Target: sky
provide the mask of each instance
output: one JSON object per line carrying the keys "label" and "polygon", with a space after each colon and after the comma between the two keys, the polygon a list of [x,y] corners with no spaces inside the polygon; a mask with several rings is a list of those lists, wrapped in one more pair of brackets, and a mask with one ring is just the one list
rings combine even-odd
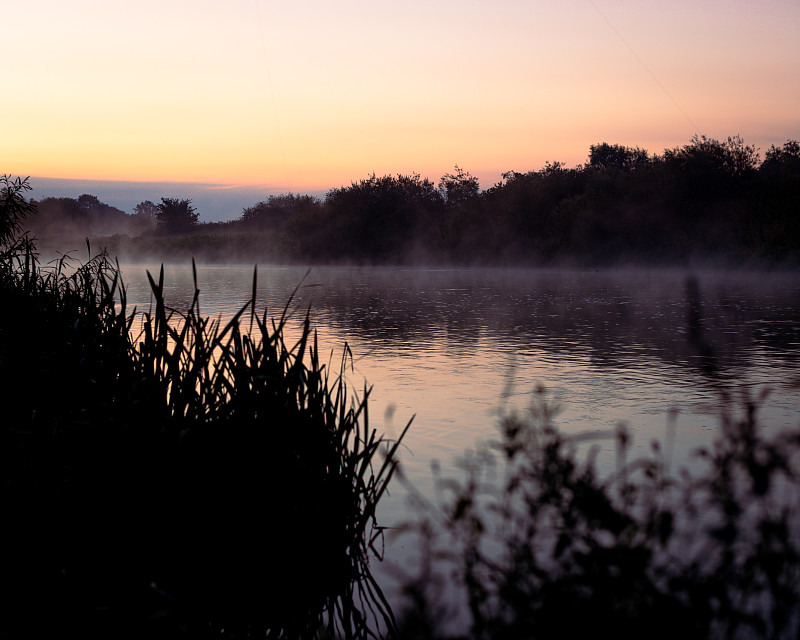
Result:
{"label": "sky", "polygon": [[572,167],[587,160],[590,145],[605,142],[642,147],[653,153],[687,144],[695,133],[721,139],[735,134],[764,151],[800,135],[800,8],[799,0],[484,0],[329,1],[215,0],[26,0],[3,4],[0,46],[4,70],[0,93],[0,172],[31,177],[35,197],[89,193],[128,212],[141,200],[191,196],[202,220],[238,218],[242,208],[275,193],[324,193],[372,175],[417,173],[436,182],[457,165],[479,178],[483,190],[500,181],[504,172],[537,170],[556,160]]}

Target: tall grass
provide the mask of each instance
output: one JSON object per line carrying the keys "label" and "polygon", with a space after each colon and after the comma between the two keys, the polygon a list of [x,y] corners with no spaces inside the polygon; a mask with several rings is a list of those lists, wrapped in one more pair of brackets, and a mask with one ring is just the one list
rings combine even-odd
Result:
{"label": "tall grass", "polygon": [[67,256],[46,267],[38,264],[34,243],[24,238],[6,242],[0,257],[0,400],[4,415],[0,436],[0,495],[6,530],[2,554],[0,632],[14,638],[75,632],[85,637],[160,637],[218,635],[229,637],[310,637],[316,635],[366,637],[379,625],[393,629],[392,611],[370,573],[369,559],[378,555],[376,540],[382,533],[374,512],[394,472],[397,442],[386,442],[368,425],[368,388],[353,396],[344,378],[351,356],[346,346],[337,372],[324,362],[307,314],[298,339],[287,344],[288,304],[276,321],[256,312],[256,273],[251,300],[226,324],[201,316],[198,290],[188,311],[169,310],[164,299],[164,271],[150,278],[154,304],[144,312],[129,309],[119,271],[103,252],[78,265]]}
{"label": "tall grass", "polygon": [[[278,321],[256,314],[256,276],[254,272],[252,298],[226,325],[201,317],[195,272],[195,296],[189,311],[176,323],[164,304],[164,268],[157,279],[150,278],[156,308],[144,314],[143,330],[135,345],[137,377],[153,385],[147,398],[158,398],[158,406],[166,408],[164,427],[182,448],[173,485],[177,491],[172,527],[194,540],[182,549],[164,582],[210,610],[221,607],[247,619],[263,610],[265,600],[277,613],[304,624],[317,620],[319,611],[337,614],[328,617],[329,627],[335,620],[348,638],[367,629],[356,601],[374,605],[385,623],[391,623],[390,609],[366,567],[374,536],[380,535],[374,512],[394,470],[396,441],[376,466],[383,441],[368,427],[367,387],[358,401],[350,401],[344,375],[350,354],[346,346],[339,374],[331,377],[330,368],[321,362],[318,344],[306,314],[301,334],[294,344],[285,343],[288,303]],[[231,522],[239,526],[218,563],[195,563],[196,551],[224,540]],[[265,616],[266,627],[274,626],[274,613]],[[287,629],[298,631],[296,621]],[[237,568],[231,575],[231,559]]]}

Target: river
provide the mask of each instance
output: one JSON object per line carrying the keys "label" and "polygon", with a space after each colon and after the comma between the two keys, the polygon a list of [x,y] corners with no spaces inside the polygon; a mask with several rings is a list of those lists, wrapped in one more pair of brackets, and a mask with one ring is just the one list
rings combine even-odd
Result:
{"label": "river", "polygon": [[[607,430],[625,422],[633,437],[633,453],[645,453],[653,440],[663,440],[671,412],[676,412],[674,451],[675,464],[691,464],[691,452],[714,436],[724,398],[735,410],[744,398],[770,392],[761,410],[762,422],[770,429],[800,426],[800,279],[796,274],[658,270],[633,271],[428,269],[258,266],[257,306],[277,318],[292,294],[290,331],[298,331],[307,310],[334,368],[338,367],[345,342],[353,352],[354,366],[347,374],[352,390],[371,384],[370,411],[372,425],[391,438],[414,418],[400,454],[406,476],[424,495],[434,495],[431,464],[436,459],[446,477],[458,474],[456,460],[468,448],[493,436],[499,409],[524,410],[536,385],[543,385],[561,408],[557,423],[565,431]],[[199,264],[197,271],[202,315],[230,318],[251,297],[253,266]],[[165,266],[166,303],[180,311],[189,307],[194,290],[191,264]],[[130,304],[146,310],[150,302],[145,270],[157,275],[158,265],[127,264],[122,266]],[[381,522],[390,526],[410,517],[405,490],[397,484],[382,506]],[[613,457],[613,440],[601,452],[601,465]]]}

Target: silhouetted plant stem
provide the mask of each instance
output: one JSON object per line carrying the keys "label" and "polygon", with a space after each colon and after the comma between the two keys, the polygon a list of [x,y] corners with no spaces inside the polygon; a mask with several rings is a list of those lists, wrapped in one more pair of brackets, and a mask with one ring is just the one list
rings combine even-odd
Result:
{"label": "silhouetted plant stem", "polygon": [[[307,313],[298,339],[289,346],[285,335],[289,302],[277,322],[255,312],[255,271],[252,298],[226,323],[201,317],[195,271],[195,294],[189,309],[180,313],[166,306],[164,268],[156,278],[148,273],[153,302],[149,311],[129,311],[119,270],[101,253],[76,267],[67,255],[48,268],[37,265],[34,245],[23,238],[0,253],[0,301],[16,313],[0,315],[0,400],[7,410],[0,433],[2,455],[0,501],[11,526],[6,555],[13,554],[2,576],[0,633],[53,635],[67,631],[109,637],[120,633],[147,636],[202,635],[222,629],[240,636],[309,637],[324,629],[330,636],[367,637],[379,624],[394,629],[391,607],[369,572],[381,531],[374,510],[394,472],[398,442],[386,442],[368,424],[368,387],[360,400],[351,396],[344,378],[350,352],[346,345],[338,374],[319,361],[319,346]],[[241,321],[249,314],[250,331],[243,331]]]}
{"label": "silhouetted plant stem", "polygon": [[[601,433],[562,435],[551,422],[556,411],[540,388],[527,415],[506,412],[499,422],[500,438],[464,456],[465,480],[439,479],[443,492],[440,505],[427,504],[419,533],[428,543],[443,534],[445,554],[429,558],[423,572],[437,571],[441,580],[463,595],[470,617],[467,629],[469,638],[525,637],[530,638],[587,637],[606,634],[619,638],[794,638],[800,627],[800,430],[790,430],[768,436],[758,422],[758,407],[765,397],[747,402],[738,418],[723,411],[720,433],[713,446],[696,452],[705,465],[697,471],[672,474],[657,442],[649,456],[629,461],[630,438],[622,427],[616,432],[617,468],[603,475],[596,470],[593,451],[578,447],[613,435]],[[422,611],[437,609],[436,594],[429,594]],[[498,468],[505,470],[499,483],[491,480],[489,471]],[[455,583],[445,578],[454,570],[457,576]]]}

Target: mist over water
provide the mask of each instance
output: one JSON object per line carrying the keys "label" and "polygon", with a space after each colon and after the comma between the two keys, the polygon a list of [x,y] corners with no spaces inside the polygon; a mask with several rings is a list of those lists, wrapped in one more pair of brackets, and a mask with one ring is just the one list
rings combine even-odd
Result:
{"label": "mist over water", "polygon": [[[397,432],[415,414],[403,460],[409,474],[425,484],[432,457],[447,465],[467,448],[492,436],[497,410],[504,404],[523,409],[534,386],[544,384],[563,407],[558,423],[563,430],[610,429],[623,420],[633,430],[635,447],[646,449],[653,438],[662,438],[670,409],[679,411],[676,455],[684,457],[713,431],[723,393],[734,403],[767,387],[771,395],[763,410],[765,423],[776,428],[796,425],[800,378],[800,286],[792,275],[703,273],[696,276],[696,292],[689,295],[686,272],[659,270],[633,272],[371,268],[258,267],[258,309],[277,319],[297,287],[290,309],[289,335],[298,330],[307,310],[319,335],[323,359],[330,353],[332,367],[338,370],[345,342],[353,349],[353,370],[346,373],[353,389],[373,384],[371,414],[374,426]],[[198,265],[201,314],[229,319],[246,303],[252,291],[253,267]],[[165,300],[177,310],[187,310],[194,292],[191,264],[165,266]],[[157,274],[158,265],[122,265],[130,305],[146,311],[149,298],[145,271]]]}
{"label": "mist over water", "polygon": [[[525,410],[537,385],[543,384],[562,408],[555,424],[564,432],[608,431],[625,422],[633,438],[632,457],[648,454],[652,440],[666,441],[671,412],[678,412],[667,452],[676,467],[694,464],[693,451],[716,435],[721,409],[739,410],[744,399],[770,390],[760,413],[762,424],[773,431],[798,426],[800,399],[800,284],[794,274],[690,273],[679,270],[635,271],[375,268],[258,266],[257,307],[278,319],[291,296],[287,336],[298,335],[307,310],[319,336],[322,357],[338,373],[345,343],[352,349],[353,363],[345,371],[351,389],[359,393],[370,384],[370,425],[391,438],[414,416],[399,456],[405,475],[416,490],[432,500],[437,493],[431,467],[435,460],[445,477],[462,477],[457,461],[464,451],[495,436],[499,410]],[[253,266],[197,265],[201,314],[226,320],[240,310],[252,294]],[[194,288],[191,264],[165,266],[166,303],[181,312],[191,304]],[[157,278],[159,265],[121,265],[130,305],[146,311],[149,301],[146,269]],[[414,518],[405,487],[397,482],[379,506],[379,523],[388,527]],[[384,585],[392,585],[393,569],[415,552],[400,538],[387,537]],[[598,460],[601,472],[614,468],[615,444],[601,439]]]}

